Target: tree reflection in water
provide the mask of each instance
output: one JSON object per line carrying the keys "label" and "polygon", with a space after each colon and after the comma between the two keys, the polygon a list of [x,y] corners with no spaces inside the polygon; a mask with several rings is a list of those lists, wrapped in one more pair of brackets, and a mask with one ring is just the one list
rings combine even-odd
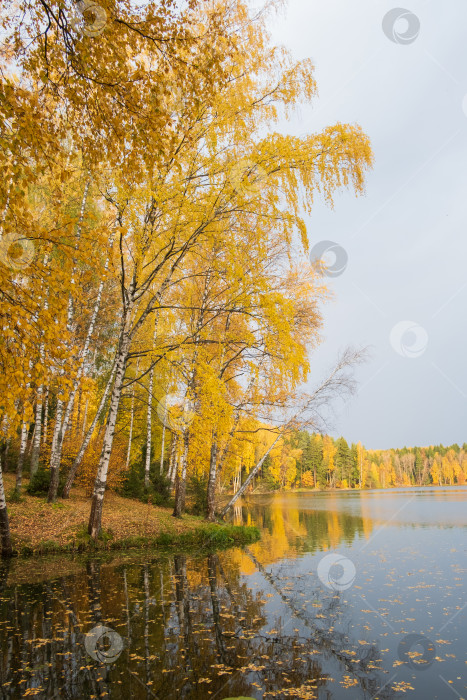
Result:
{"label": "tree reflection in water", "polygon": [[[377,649],[371,646],[357,662],[351,657],[349,636],[334,630],[332,622],[340,608],[339,597],[331,597],[320,610],[327,622],[325,629],[319,628],[312,616],[285,594],[281,582],[267,570],[252,551],[233,550],[203,557],[181,555],[140,563],[115,558],[113,562],[90,559],[72,575],[55,577],[29,584],[16,582],[16,572],[2,566],[0,577],[2,585],[0,643],[1,698],[17,698],[37,695],[46,698],[192,698],[196,699],[247,696],[270,698],[289,698],[339,697],[334,690],[341,690],[330,678],[338,672],[351,677],[366,698],[374,695],[385,683],[376,667]],[[86,652],[84,642],[86,633],[99,624],[112,628],[124,639],[125,648],[115,663],[107,665],[94,660]],[[251,587],[240,566],[246,556],[254,567],[256,580],[274,588],[278,600],[290,610],[289,619],[283,622],[268,604],[262,589]],[[31,580],[39,563],[30,561],[23,565],[31,567]],[[377,697],[390,698],[392,692],[385,688]]]}

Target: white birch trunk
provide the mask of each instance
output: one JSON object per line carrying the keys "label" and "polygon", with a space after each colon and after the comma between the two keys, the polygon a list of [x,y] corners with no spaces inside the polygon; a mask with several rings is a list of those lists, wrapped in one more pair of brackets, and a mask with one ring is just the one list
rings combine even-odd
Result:
{"label": "white birch trunk", "polygon": [[182,452],[179,466],[176,472],[176,482],[175,505],[172,516],[179,518],[183,513],[185,508],[186,490],[186,481],[187,465],[189,445],[189,430],[184,427],[182,434],[183,441],[182,446]]}
{"label": "white birch trunk", "polygon": [[121,332],[118,351],[116,376],[111,398],[100,459],[94,486],[94,491],[88,528],[88,532],[94,540],[98,538],[101,528],[103,502],[106,486],[108,469],[115,431],[116,420],[124,382],[126,367],[132,339],[142,326],[148,317],[153,311],[156,303],[160,301],[175,267],[174,263],[158,291],[154,294],[137,320],[132,326],[133,314],[139,309],[139,299],[135,304],[135,293],[137,286],[136,267],[134,270],[132,280],[129,286],[128,290],[124,290],[124,309],[121,326]]}
{"label": "white birch trunk", "polygon": [[146,446],[145,472],[144,477],[144,483],[146,488],[149,487],[150,479],[151,447],[152,449],[152,400],[154,376],[154,368],[151,368],[149,378],[148,398],[147,413],[147,423]]}
{"label": "white birch trunk", "polygon": [[86,400],[84,414],[83,419],[82,436],[84,439],[85,431],[86,433],[86,428],[88,409],[89,398],[87,395]]}
{"label": "white birch trunk", "polygon": [[[84,371],[85,363],[89,349],[90,343],[99,311],[103,288],[103,281],[101,281],[93,311],[92,317],[89,325],[85,342],[84,347],[80,354],[80,365],[76,376],[73,382],[72,389],[58,433],[55,448],[52,453],[50,463],[52,473],[51,488],[53,482],[55,491],[50,493],[48,500],[55,500],[57,492],[58,482],[58,475],[54,475],[54,471],[59,471],[60,467],[64,438],[72,415],[76,394],[80,385],[80,381]],[[107,259],[106,266],[109,264]]]}
{"label": "white birch trunk", "polygon": [[6,444],[4,454],[5,464],[7,464],[8,456],[11,444],[11,439],[9,436],[6,441]]}
{"label": "white birch trunk", "polygon": [[78,453],[75,458],[62,493],[62,498],[68,498],[70,490],[77,472],[93,434],[106,402],[115,374],[116,368],[116,364],[115,362],[98,408],[93,420],[84,438]]}
{"label": "white birch trunk", "polygon": [[[67,423],[67,427],[66,429],[70,431],[69,432],[70,436],[72,436],[74,431],[74,418],[75,412],[76,392],[73,398],[71,406],[71,411],[68,422]],[[62,441],[62,446],[63,444],[63,439]]]}
{"label": "white birch trunk", "polygon": [[113,387],[101,454],[95,481],[91,511],[88,528],[88,532],[93,539],[97,539],[101,529],[102,511],[104,495],[106,487],[108,469],[112,448],[119,405],[121,397],[131,339],[126,329],[127,323],[131,314],[131,306],[125,315],[121,340],[117,357],[115,382]]}
{"label": "white birch trunk", "polygon": [[207,493],[207,507],[206,518],[212,522],[215,518],[215,497],[217,474],[218,437],[217,434],[217,429],[213,433],[211,448]]}
{"label": "white birch trunk", "polygon": [[[129,467],[131,456],[132,439],[133,435],[134,421],[134,411],[135,393],[134,386],[133,384],[132,393],[131,412],[130,421],[130,425],[128,446],[126,464],[127,470]],[[138,376],[139,366],[139,358],[136,364],[136,376]]]}
{"label": "white birch trunk", "polygon": [[272,443],[263,456],[250,473],[242,486],[241,486],[221,512],[221,517],[224,517],[227,512],[244,492],[261,468],[266,458],[276,444],[286,431],[305,414],[316,405],[321,406],[323,401],[329,401],[334,392],[351,391],[352,386],[348,379],[346,372],[351,366],[361,361],[363,356],[361,351],[354,351],[348,348],[342,355],[330,373],[308,398],[306,402],[280,431]]}
{"label": "white birch trunk", "polygon": [[[186,487],[186,478],[189,443],[189,426],[185,425],[182,431],[183,441],[183,446],[180,466],[176,474],[175,505],[173,513],[173,517],[181,517],[185,509]],[[195,387],[196,375],[196,365],[198,354],[198,349],[195,343],[195,349],[191,362],[191,367],[184,400],[183,412],[183,416],[188,415],[192,407],[191,402]],[[200,307],[200,311],[196,326],[196,331],[193,338],[195,342],[199,339],[199,333],[202,327],[208,294],[209,284],[211,276],[211,271],[209,270],[207,275]]]}
{"label": "white birch trunk", "polygon": [[57,398],[57,403],[54,429],[52,441],[50,462],[51,476],[50,484],[47,499],[49,503],[55,501],[57,492],[59,475],[57,466],[60,458],[58,450],[58,445],[62,427],[62,419],[64,402],[61,399]]}
{"label": "white birch trunk", "polygon": [[45,448],[47,442],[48,422],[48,413],[49,395],[49,391],[47,387],[45,393],[44,417],[43,443],[43,447]]}
{"label": "white birch trunk", "polygon": [[[68,426],[72,413],[76,394],[80,385],[80,380],[83,375],[86,361],[91,341],[100,307],[104,283],[102,280],[99,285],[98,291],[92,314],[90,323],[87,332],[84,346],[79,355],[80,365],[78,369],[77,375],[73,382],[72,390],[69,398],[63,420],[63,425],[61,433],[61,441],[63,444],[63,438]],[[108,257],[104,269],[107,270],[109,260]],[[61,450],[62,444],[57,447]]]}
{"label": "white birch trunk", "polygon": [[[51,502],[55,501],[57,494],[59,479],[59,470],[63,443],[70,416],[74,401],[74,396],[81,376],[83,364],[82,363],[78,371],[78,375],[73,384],[73,388],[66,407],[64,411],[64,402],[58,399],[57,404],[56,420],[55,422],[50,461],[51,477],[49,490],[47,500]],[[78,247],[90,184],[90,179],[88,179],[85,185],[76,232],[75,252]],[[73,299],[71,291],[68,298],[67,321],[67,328],[70,333],[73,325]],[[73,289],[77,265],[75,257],[70,281],[71,289]],[[64,370],[63,367],[60,373],[63,377]]]}
{"label": "white birch trunk", "polygon": [[166,427],[165,429],[165,424],[163,424],[162,431],[161,451],[160,466],[160,473],[162,476],[164,469],[164,462],[165,442],[165,433]]}
{"label": "white birch trunk", "polygon": [[[75,427],[75,439],[79,438],[78,437],[78,434],[80,430],[81,421],[81,417],[82,395],[82,384],[80,384],[78,396],[77,413],[77,415]],[[83,433],[84,435],[84,431],[82,431]]]}
{"label": "white birch trunk", "polygon": [[129,434],[128,445],[126,463],[127,470],[129,467],[131,456],[131,451],[133,431],[134,419],[134,401],[135,397],[133,388],[132,395],[131,409],[130,422]]}
{"label": "white birch trunk", "polygon": [[[48,391],[45,387],[45,416],[43,421],[42,416],[44,392],[44,386],[41,384],[37,387],[36,396],[35,424],[32,444],[30,466],[30,479],[37,473],[40,455],[42,433],[43,435],[43,443],[45,447],[46,441],[48,402]],[[44,344],[41,343],[39,354],[42,364],[44,361]],[[43,306],[44,310],[48,310],[48,289],[44,299]],[[48,261],[49,257],[47,254],[44,259],[44,266]]]}
{"label": "white birch trunk", "polygon": [[[220,457],[218,461],[218,472],[222,469],[224,462],[229,450],[234,436],[237,430],[240,421],[241,415],[241,411],[240,407],[236,409],[234,421],[231,429],[228,435],[223,449]],[[246,391],[245,396],[246,401],[248,401],[248,397],[250,396],[256,380],[255,376],[252,376],[250,380]],[[261,360],[259,368],[261,368],[263,361]],[[240,473],[241,471],[241,463],[240,465]]]}
{"label": "white birch trunk", "polygon": [[29,442],[26,447],[25,457],[30,457],[35,437],[36,427],[35,422],[34,424],[33,433]]}
{"label": "white birch trunk", "polygon": [[20,449],[17,466],[16,475],[16,491],[20,492],[22,484],[22,474],[27,444],[28,425],[23,418],[21,433],[20,444]]}
{"label": "white birch trunk", "polygon": [[169,458],[168,477],[172,484],[172,486],[174,485],[176,472],[177,456],[178,436],[174,433],[172,437],[171,449]]}
{"label": "white birch trunk", "polygon": [[188,384],[184,399],[182,419],[183,417],[184,426],[182,429],[182,447],[180,463],[175,471],[175,505],[173,513],[173,517],[181,517],[185,509],[186,491],[186,479],[189,444],[189,425],[184,418],[190,415],[192,404],[190,394],[194,387],[195,379],[195,370],[197,354],[196,350],[192,360],[192,367]]}
{"label": "white birch trunk", "polygon": [[250,473],[242,486],[241,486],[221,512],[221,517],[223,518],[231,507],[232,507],[237,500],[244,492],[255,476],[261,468],[266,458],[273,448],[277,443],[282,436],[282,433],[279,433],[271,445]]}
{"label": "white birch trunk", "polygon": [[234,493],[237,491],[241,484],[241,470],[242,464],[241,459],[239,459],[238,464],[238,466],[236,472],[234,476],[233,483]]}
{"label": "white birch trunk", "polygon": [[3,556],[12,556],[12,549],[9,525],[8,513],[5,495],[1,459],[0,460],[0,532],[1,554]]}

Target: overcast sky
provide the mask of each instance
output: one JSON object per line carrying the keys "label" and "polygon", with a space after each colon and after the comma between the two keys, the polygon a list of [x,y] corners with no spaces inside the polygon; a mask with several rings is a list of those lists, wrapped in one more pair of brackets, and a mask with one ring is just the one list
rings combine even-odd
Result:
{"label": "overcast sky", "polygon": [[[340,245],[349,257],[343,273],[327,280],[335,298],[324,306],[324,342],[312,357],[313,376],[318,380],[341,349],[349,344],[372,347],[372,359],[358,370],[359,391],[335,418],[333,435],[342,434],[349,441],[361,440],[368,449],[467,442],[467,358],[466,335],[467,271],[467,1],[449,0],[445,4],[415,1],[402,6],[410,14],[394,22],[394,3],[369,0],[289,0],[287,14],[276,19],[273,28],[274,40],[289,47],[296,58],[310,57],[315,64],[319,95],[312,107],[303,108],[290,127],[295,134],[311,133],[337,121],[360,124],[371,139],[376,164],[368,179],[366,196],[358,198],[346,193],[338,196],[333,211],[318,203],[308,225],[312,246],[325,239]],[[337,248],[337,267],[346,256]]]}

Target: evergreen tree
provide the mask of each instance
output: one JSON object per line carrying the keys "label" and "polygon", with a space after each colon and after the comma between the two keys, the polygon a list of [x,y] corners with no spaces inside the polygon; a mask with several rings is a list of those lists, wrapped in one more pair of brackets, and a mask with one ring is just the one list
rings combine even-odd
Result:
{"label": "evergreen tree", "polygon": [[358,453],[358,449],[356,443],[352,443],[350,451],[350,457],[349,480],[349,487],[357,487],[359,483],[359,472]]}
{"label": "evergreen tree", "polygon": [[335,461],[337,476],[341,483],[345,480],[349,485],[351,466],[351,456],[349,447],[347,441],[341,436],[336,443],[337,453],[336,451]]}
{"label": "evergreen tree", "polygon": [[310,459],[310,468],[313,472],[314,480],[315,485],[326,486],[326,477],[324,472],[324,479],[323,476],[323,460],[322,439],[320,434],[313,434],[311,437],[309,449]]}

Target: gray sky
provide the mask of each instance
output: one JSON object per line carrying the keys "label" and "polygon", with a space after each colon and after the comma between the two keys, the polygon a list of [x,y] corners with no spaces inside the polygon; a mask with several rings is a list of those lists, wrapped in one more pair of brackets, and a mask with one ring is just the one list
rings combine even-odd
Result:
{"label": "gray sky", "polygon": [[405,1],[402,7],[415,15],[410,24],[402,18],[394,25],[393,42],[383,33],[382,18],[396,6],[390,2],[369,0],[289,0],[287,12],[273,23],[274,40],[290,48],[296,58],[310,57],[315,63],[319,94],[312,107],[303,108],[289,128],[297,135],[316,131],[337,121],[360,124],[372,141],[376,166],[369,176],[366,197],[357,198],[347,193],[337,196],[333,212],[318,203],[308,225],[312,246],[323,239],[336,242],[348,253],[348,263],[342,274],[328,280],[335,299],[324,306],[324,342],[312,358],[313,375],[318,379],[345,345],[372,346],[372,359],[358,371],[359,392],[334,419],[335,435],[343,434],[349,442],[361,440],[368,449],[467,442],[466,412],[467,402],[466,320],[467,280],[467,7],[465,0],[449,0],[445,3]]}

